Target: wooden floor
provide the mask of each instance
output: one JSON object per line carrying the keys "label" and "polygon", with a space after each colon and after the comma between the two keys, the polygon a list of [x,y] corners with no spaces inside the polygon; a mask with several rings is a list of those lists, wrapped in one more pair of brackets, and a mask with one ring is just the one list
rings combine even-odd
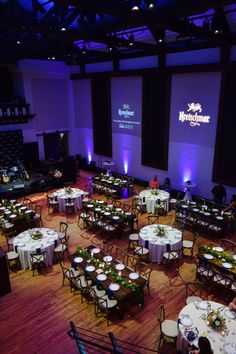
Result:
{"label": "wooden floor", "polygon": [[[164,266],[151,263],[150,265],[153,269],[151,281],[151,296],[145,295],[145,305],[143,309],[132,307],[120,322],[117,318],[108,328],[104,317],[96,318],[93,312],[93,306],[86,303],[80,304],[80,295],[72,295],[67,284],[63,287],[60,266],[56,264],[49,268],[46,274],[41,274],[33,277],[31,270],[21,270],[10,274],[12,290],[10,294],[0,298],[0,353],[20,353],[24,354],[39,353],[77,353],[76,344],[66,335],[69,328],[69,321],[73,320],[76,325],[99,333],[106,334],[110,331],[119,339],[126,340],[156,350],[159,336],[159,330],[156,318],[156,308],[164,302],[167,318],[177,319],[179,312],[184,305],[185,299],[184,285],[186,281],[193,281],[195,277],[195,261],[189,256],[184,256],[180,266],[180,276],[174,269],[168,274]],[[77,246],[87,246],[91,244],[91,236],[83,237],[77,225],[76,219],[73,215],[69,221],[70,251],[73,252]],[[62,213],[49,217],[46,205],[45,192],[30,196],[43,206],[43,221],[44,225],[58,230],[59,221],[66,221],[65,215]],[[174,211],[170,211],[168,215],[160,219],[161,223],[172,225],[174,220]],[[114,244],[127,250],[127,239],[123,238],[120,240],[114,239]],[[87,183],[88,174],[84,173],[78,178],[77,187]],[[196,251],[198,243],[215,243],[201,235],[196,244]],[[5,238],[0,235],[0,245],[6,250]],[[141,219],[140,226],[144,225],[147,214],[144,214]],[[185,237],[190,237],[190,233],[185,231]]]}

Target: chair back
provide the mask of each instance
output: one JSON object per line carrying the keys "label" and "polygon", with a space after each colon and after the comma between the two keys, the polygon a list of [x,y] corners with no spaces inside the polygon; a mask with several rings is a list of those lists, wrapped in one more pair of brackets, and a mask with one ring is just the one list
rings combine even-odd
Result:
{"label": "chair back", "polygon": [[115,258],[119,261],[123,263],[125,262],[125,259],[127,255],[127,253],[123,250],[117,247],[116,246],[115,254]]}
{"label": "chair back", "polygon": [[161,327],[162,322],[165,320],[165,309],[163,304],[159,305],[159,306],[157,310],[157,319]]}
{"label": "chair back", "polygon": [[138,262],[138,257],[136,254],[135,256],[130,254],[127,254],[126,259],[126,265],[132,269],[135,270]]}
{"label": "chair back", "polygon": [[147,217],[147,221],[148,225],[152,224],[156,224],[159,223],[159,216],[158,214],[154,214],[152,215],[148,215]]}
{"label": "chair back", "polygon": [[196,296],[201,297],[202,293],[202,284],[201,284],[198,282],[187,282],[185,285],[186,299],[190,296]]}
{"label": "chair back", "polygon": [[228,239],[221,239],[220,244],[222,248],[224,248],[225,251],[230,251],[234,253],[236,252],[236,243]]}
{"label": "chair back", "polygon": [[102,243],[102,248],[103,252],[108,254],[111,255],[113,248],[113,244],[112,244],[105,240],[103,240]]}
{"label": "chair back", "polygon": [[60,232],[64,234],[66,237],[67,233],[68,225],[66,222],[60,222],[59,226],[60,230]]}
{"label": "chair back", "polygon": [[45,251],[37,253],[31,253],[30,255],[32,264],[36,265],[38,264],[45,263]]}

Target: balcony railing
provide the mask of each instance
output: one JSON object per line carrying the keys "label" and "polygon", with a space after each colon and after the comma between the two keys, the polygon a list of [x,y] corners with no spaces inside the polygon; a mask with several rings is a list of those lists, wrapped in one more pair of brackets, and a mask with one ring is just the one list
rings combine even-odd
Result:
{"label": "balcony railing", "polygon": [[10,104],[0,104],[0,125],[13,124],[27,123],[29,119],[31,119],[36,115],[30,113],[30,104],[26,103],[14,104],[16,103],[12,104],[8,103]]}

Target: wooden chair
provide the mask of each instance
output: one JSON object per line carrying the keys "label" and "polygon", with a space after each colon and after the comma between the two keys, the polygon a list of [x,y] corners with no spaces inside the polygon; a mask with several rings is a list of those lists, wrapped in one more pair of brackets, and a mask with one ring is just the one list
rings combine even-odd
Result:
{"label": "wooden chair", "polygon": [[197,279],[203,283],[205,283],[204,284],[207,290],[211,285],[211,282],[214,274],[211,268],[208,264],[205,264],[199,261],[199,259],[196,259],[196,275],[195,279]]}
{"label": "wooden chair", "polygon": [[128,249],[132,249],[131,250],[136,248],[138,246],[139,238],[139,234],[137,233],[133,233],[129,235],[128,240]]}
{"label": "wooden chair", "polygon": [[165,250],[167,251],[163,253],[163,261],[167,266],[167,270],[169,270],[169,268],[170,264],[175,263],[177,264],[177,270],[179,270],[179,261],[181,257],[182,253],[182,249],[178,249],[180,250]]}
{"label": "wooden chair", "polygon": [[7,258],[9,273],[11,272],[13,266],[14,266],[18,269],[20,268],[19,259],[19,254],[14,251],[9,251],[11,252],[7,252]]}
{"label": "wooden chair", "polygon": [[177,321],[171,320],[165,318],[165,309],[163,304],[162,304],[158,307],[157,314],[157,319],[159,323],[160,331],[160,338],[158,346],[158,350],[160,349],[161,343],[170,339],[172,339],[174,342],[175,345],[178,334],[178,330]]}
{"label": "wooden chair", "polygon": [[153,224],[158,224],[159,222],[159,215],[157,214],[151,214],[153,215],[149,215],[145,218],[147,219],[147,223],[148,225]]}
{"label": "wooden chair", "polygon": [[135,207],[132,207],[131,209],[132,211],[133,216],[134,214],[134,218],[133,223],[136,224],[136,228],[139,229],[139,224],[138,226],[139,219],[139,215],[140,217],[141,213],[139,209]]}
{"label": "wooden chair", "polygon": [[198,282],[187,282],[185,285],[185,300],[186,304],[188,304],[197,301],[202,301],[202,284]]}
{"label": "wooden chair", "polygon": [[126,266],[135,271],[136,268],[139,261],[139,259],[137,255],[135,255],[127,254],[126,259]]}
{"label": "wooden chair", "polygon": [[117,247],[116,246],[115,255],[116,260],[117,260],[124,264],[125,263],[125,259],[127,255],[127,254],[124,250]]}
{"label": "wooden chair", "polygon": [[109,317],[110,313],[118,310],[118,306],[117,308],[118,303],[117,300],[112,297],[110,297],[107,295],[106,295],[99,297],[96,294],[95,296],[95,300],[96,308],[95,312],[96,316],[99,316],[101,314],[105,314],[106,319],[107,321],[107,325],[109,325]]}
{"label": "wooden chair", "polygon": [[153,270],[147,264],[143,262],[139,262],[137,265],[136,270],[145,281],[145,286],[147,287],[149,296],[150,296],[150,280],[151,274]]}
{"label": "wooden chair", "polygon": [[80,276],[73,279],[72,280],[72,289],[74,289],[74,296],[78,290],[79,291],[81,298],[81,303],[85,302],[84,301],[84,298],[87,302],[87,297],[89,294],[90,287],[92,283],[92,281],[84,276]]}
{"label": "wooden chair", "polygon": [[183,251],[185,250],[189,250],[191,254],[191,258],[192,256],[193,258],[194,246],[196,240],[199,236],[200,235],[196,232],[195,231],[192,235],[192,239],[190,240],[183,240]]}
{"label": "wooden chair", "polygon": [[131,206],[127,204],[126,205],[124,202],[123,207],[124,212],[130,212],[131,210]]}
{"label": "wooden chair", "polygon": [[59,264],[60,264],[62,271],[62,278],[63,276],[62,286],[64,286],[65,282],[65,280],[68,280],[70,285],[71,291],[72,293],[72,280],[73,280],[78,277],[79,277],[80,274],[79,271],[78,271],[71,267],[69,268],[64,267],[64,266],[61,261]]}
{"label": "wooden chair", "polygon": [[67,236],[68,224],[65,222],[60,222],[59,226],[59,230],[61,231],[58,232],[59,238],[62,242],[63,241],[65,240]]}
{"label": "wooden chair", "polygon": [[54,248],[54,255],[56,260],[62,260],[64,263],[65,254],[66,252],[68,257],[69,255],[69,240],[70,236],[66,235],[64,239],[61,242],[61,243]]}
{"label": "wooden chair", "polygon": [[137,246],[139,247],[136,247],[134,253],[138,256],[140,261],[150,262],[149,261],[149,249],[145,247],[141,246]]}
{"label": "wooden chair", "polygon": [[229,251],[235,253],[236,251],[236,243],[228,239],[221,239],[220,241],[220,245],[223,249],[224,248],[225,251]]}
{"label": "wooden chair", "polygon": [[113,254],[112,253],[113,248],[113,244],[112,244],[105,240],[102,240],[102,244],[101,248],[103,252],[109,255]]}
{"label": "wooden chair", "polygon": [[46,271],[46,258],[45,253],[47,252],[43,251],[45,252],[34,253],[30,254],[31,260],[31,265],[33,273],[33,277],[35,270],[37,270],[39,274],[39,270],[41,269],[45,269]]}
{"label": "wooden chair", "polygon": [[35,214],[34,219],[38,225],[38,227],[43,227],[42,214],[42,207],[41,205],[37,205],[35,208]]}

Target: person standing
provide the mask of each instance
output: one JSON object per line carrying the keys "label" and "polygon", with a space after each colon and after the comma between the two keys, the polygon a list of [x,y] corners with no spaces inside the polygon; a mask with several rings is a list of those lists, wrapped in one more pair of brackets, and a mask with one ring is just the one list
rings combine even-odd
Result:
{"label": "person standing", "polygon": [[149,185],[150,188],[153,189],[158,189],[160,186],[160,182],[157,178],[157,175],[153,175],[155,176],[150,180]]}
{"label": "person standing", "polygon": [[226,199],[227,195],[225,187],[219,182],[218,184],[213,187],[211,191],[214,202],[219,203],[217,204],[222,204],[226,202]]}

